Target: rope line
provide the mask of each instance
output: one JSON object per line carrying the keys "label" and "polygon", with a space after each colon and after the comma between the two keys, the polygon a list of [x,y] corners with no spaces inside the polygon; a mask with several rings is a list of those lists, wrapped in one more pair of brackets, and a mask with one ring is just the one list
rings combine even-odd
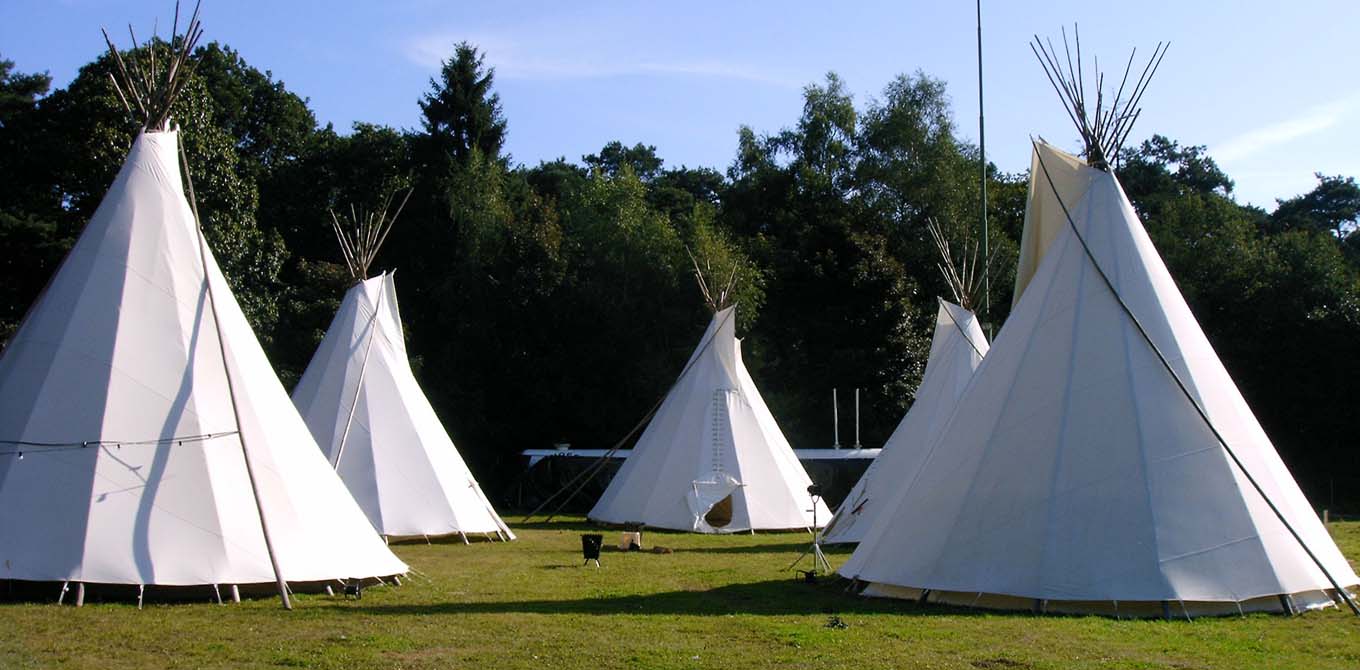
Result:
{"label": "rope line", "polygon": [[[94,447],[152,446],[177,444],[181,445],[186,442],[203,442],[214,439],[239,434],[238,430],[225,432],[142,440],[92,440],[76,442],[48,442],[0,439],[0,444],[11,445],[18,447],[30,447],[38,450],[27,453],[49,453],[84,449]],[[12,449],[10,450],[0,450],[0,456],[24,454],[23,450]]]}

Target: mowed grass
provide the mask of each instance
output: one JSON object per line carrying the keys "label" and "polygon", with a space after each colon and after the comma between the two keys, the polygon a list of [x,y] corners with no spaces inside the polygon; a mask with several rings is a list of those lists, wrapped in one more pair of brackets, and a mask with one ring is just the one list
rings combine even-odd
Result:
{"label": "mowed grass", "polygon": [[[745,667],[840,668],[1360,668],[1360,620],[1337,609],[1294,617],[1264,615],[1185,621],[1119,621],[1096,617],[1054,617],[980,612],[861,597],[844,593],[844,583],[802,584],[786,568],[806,546],[808,535],[793,533],[717,536],[648,532],[644,541],[674,549],[672,554],[606,552],[602,568],[581,567],[579,534],[592,529],[578,519],[517,528],[520,540],[506,544],[404,544],[393,548],[428,579],[412,578],[403,586],[370,588],[361,600],[311,595],[297,596],[295,612],[283,612],[275,599],[255,599],[234,606],[202,603],[150,604],[141,612],[132,604],[88,604],[81,609],[44,604],[0,604],[0,667],[135,668],[167,667],[442,668],[741,668]],[[1360,556],[1360,523],[1335,523],[1329,527],[1348,556]],[[844,561],[849,551],[831,550],[833,565]],[[828,627],[834,615],[848,627]],[[607,543],[616,540],[617,532],[605,531]]]}

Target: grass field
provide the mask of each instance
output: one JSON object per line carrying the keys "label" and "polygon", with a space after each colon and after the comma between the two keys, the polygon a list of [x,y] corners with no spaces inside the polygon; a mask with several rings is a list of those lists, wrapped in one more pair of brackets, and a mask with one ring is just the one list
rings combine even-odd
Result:
{"label": "grass field", "polygon": [[[49,604],[0,604],[0,667],[137,668],[161,667],[450,668],[742,668],[749,667],[842,668],[1360,668],[1360,620],[1336,610],[1289,618],[1265,615],[1192,621],[1140,621],[986,613],[858,597],[844,593],[842,584],[803,585],[784,570],[805,546],[806,534],[710,536],[648,532],[645,541],[675,549],[670,555],[606,552],[601,569],[580,567],[579,534],[590,526],[570,521],[516,528],[521,540],[507,544],[408,544],[394,547],[400,556],[429,578],[366,591],[363,600],[301,595],[293,612],[283,612],[272,598],[236,604],[154,604],[141,611],[129,604],[88,604],[80,609]],[[1360,556],[1360,523],[1335,523],[1329,527],[1348,556]],[[845,561],[847,551],[830,552],[833,565]],[[833,615],[845,623],[845,628],[827,626]]]}

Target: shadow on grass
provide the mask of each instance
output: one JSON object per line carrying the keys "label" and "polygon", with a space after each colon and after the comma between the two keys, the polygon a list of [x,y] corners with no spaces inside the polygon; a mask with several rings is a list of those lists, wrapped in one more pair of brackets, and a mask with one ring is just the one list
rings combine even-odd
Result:
{"label": "shadow on grass", "polygon": [[[584,615],[657,614],[704,616],[745,615],[788,615],[893,613],[907,615],[1006,616],[1006,613],[982,611],[936,604],[923,605],[910,601],[880,598],[865,598],[845,591],[846,581],[809,584],[791,578],[743,584],[735,584],[702,591],[684,591],[565,600],[531,600],[517,601],[380,605],[336,603],[331,607],[372,615],[416,616],[474,614],[580,614]],[[1013,616],[1033,616],[1024,612]]]}
{"label": "shadow on grass", "polygon": [[417,536],[411,537],[392,538],[388,541],[389,546],[451,545],[471,545],[503,542],[493,536],[485,536],[481,534],[468,534],[466,543],[462,535],[455,533],[446,535],[434,536],[427,538]]}
{"label": "shadow on grass", "polygon": [[[627,525],[598,523],[575,517],[558,517],[549,522],[540,516],[529,522],[524,522],[524,517],[520,516],[509,523],[512,530],[542,530],[599,533],[607,535],[635,529],[634,525]],[[641,530],[644,536],[677,537],[753,538],[790,537],[806,538],[810,543],[812,535],[805,529],[771,530],[758,531],[753,534],[747,531],[724,533],[704,534],[691,531],[648,527],[643,526]]]}
{"label": "shadow on grass", "polygon": [[671,547],[677,553],[703,553],[726,554],[800,552],[806,550],[811,544],[810,539],[806,541],[771,544],[728,546],[705,546]]}
{"label": "shadow on grass", "polygon": [[551,521],[538,520],[526,523],[522,521],[522,516],[519,521],[510,521],[509,524],[511,529],[517,532],[524,530],[536,530],[574,532],[585,532],[600,533],[615,530],[586,521],[577,519],[555,519]]}

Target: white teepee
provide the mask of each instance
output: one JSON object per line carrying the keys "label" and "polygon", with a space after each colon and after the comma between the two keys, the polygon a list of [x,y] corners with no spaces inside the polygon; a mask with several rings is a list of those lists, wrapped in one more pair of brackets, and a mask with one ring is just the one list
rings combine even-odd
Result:
{"label": "white teepee", "polygon": [[[1345,587],[1360,582],[1303,496],[1191,314],[1115,177],[1044,144],[1036,144],[1031,181],[1019,297],[1010,316],[917,472],[878,519],[840,574],[870,583],[866,593],[991,607],[1156,616],[1260,610],[1287,611],[1329,605],[1335,593],[1327,573]],[[1266,501],[1270,499],[1301,539],[1297,541]],[[1303,545],[1316,556],[1326,573],[1310,558]]]}
{"label": "white teepee", "polygon": [[292,398],[323,451],[375,527],[385,536],[430,536],[451,534],[490,533],[509,540],[515,537],[494,510],[448,436],[413,375],[408,361],[392,274],[361,281],[347,292],[329,329],[294,392]]}
{"label": "white teepee", "polygon": [[882,450],[849,493],[822,534],[823,543],[859,543],[886,505],[905,482],[910,481],[923,462],[932,438],[952,414],[955,404],[988,349],[988,343],[974,313],[948,301],[940,300],[932,343],[925,371],[912,406],[884,445]]}
{"label": "white teepee", "polygon": [[[741,360],[740,342],[735,336],[735,307],[717,311],[695,352],[628,457],[588,516],[595,521],[710,533],[768,529],[812,528],[814,522],[808,490],[812,482],[781,432]],[[819,498],[817,521],[822,524],[832,515]]]}
{"label": "white teepee", "polygon": [[140,585],[219,585],[322,581],[395,575],[408,568],[389,551],[326,462],[276,376],[213,257],[204,248],[181,184],[177,132],[140,133],[109,192],[0,358],[0,579]]}

